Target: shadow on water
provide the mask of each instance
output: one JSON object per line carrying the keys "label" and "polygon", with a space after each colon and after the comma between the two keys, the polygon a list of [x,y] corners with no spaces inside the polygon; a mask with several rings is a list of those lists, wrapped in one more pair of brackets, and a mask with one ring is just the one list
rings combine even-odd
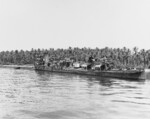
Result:
{"label": "shadow on water", "polygon": [[39,80],[46,81],[46,80],[50,80],[50,77],[59,77],[59,78],[61,77],[63,79],[70,79],[74,78],[75,79],[86,80],[90,82],[94,82],[98,83],[103,86],[110,87],[115,84],[117,84],[117,82],[119,82],[118,84],[120,84],[121,81],[131,82],[135,82],[141,84],[142,84],[146,81],[145,80],[141,80],[137,79],[137,80],[130,79],[126,79],[112,78],[101,77],[95,76],[80,75],[76,74],[62,73],[51,72],[43,71],[35,71],[38,76],[39,78],[40,76]]}
{"label": "shadow on water", "polygon": [[35,112],[26,110],[22,110],[19,112],[24,113],[30,115],[34,116],[32,117],[43,119],[41,118],[52,119],[59,119],[66,118],[66,117],[68,118],[75,117],[73,118],[78,117],[79,114],[75,114],[77,113],[72,111],[66,110],[60,110],[49,112]]}

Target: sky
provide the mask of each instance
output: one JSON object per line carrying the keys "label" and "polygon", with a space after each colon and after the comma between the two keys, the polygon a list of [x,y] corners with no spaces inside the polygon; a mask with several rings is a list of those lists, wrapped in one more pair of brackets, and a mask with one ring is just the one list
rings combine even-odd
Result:
{"label": "sky", "polygon": [[96,47],[101,48],[108,47],[115,48],[119,48],[126,47],[131,49],[136,46],[140,49],[150,49],[150,0],[0,0],[0,51],[13,50],[31,50],[31,48],[38,49],[36,48],[41,48],[47,49],[52,48],[85,47],[95,48]]}

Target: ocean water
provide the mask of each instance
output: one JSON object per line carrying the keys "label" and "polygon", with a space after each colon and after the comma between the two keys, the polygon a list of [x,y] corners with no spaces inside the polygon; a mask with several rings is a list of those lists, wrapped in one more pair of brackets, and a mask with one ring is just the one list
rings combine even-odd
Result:
{"label": "ocean water", "polygon": [[0,119],[150,119],[150,80],[140,81],[136,81],[124,80],[112,78],[104,78],[89,76],[85,76],[69,74],[65,74],[45,72],[38,71],[24,70],[20,69],[18,70],[14,69],[10,69],[0,68]]}

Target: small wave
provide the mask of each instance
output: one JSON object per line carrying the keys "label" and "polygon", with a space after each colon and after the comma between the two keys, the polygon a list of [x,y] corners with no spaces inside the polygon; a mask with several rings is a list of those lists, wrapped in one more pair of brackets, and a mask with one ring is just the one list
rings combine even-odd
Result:
{"label": "small wave", "polygon": [[150,105],[150,103],[143,103],[131,101],[119,100],[110,100],[113,102],[117,102],[126,103],[130,103],[143,105]]}

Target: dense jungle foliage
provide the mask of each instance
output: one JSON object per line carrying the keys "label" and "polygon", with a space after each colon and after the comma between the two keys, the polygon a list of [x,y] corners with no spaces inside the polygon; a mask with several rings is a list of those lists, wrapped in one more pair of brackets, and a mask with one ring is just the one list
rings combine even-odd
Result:
{"label": "dense jungle foliage", "polygon": [[117,65],[115,66],[126,67],[148,67],[150,64],[150,50],[146,50],[142,49],[140,50],[136,47],[135,47],[131,50],[125,47],[121,48],[110,48],[106,47],[102,49],[97,48],[93,49],[89,48],[79,48],[77,47],[73,48],[69,47],[68,49],[56,49],[56,50],[52,48],[48,49],[32,49],[29,51],[22,51],[24,50],[17,51],[19,50],[11,51],[4,51],[0,52],[0,64],[34,64],[35,58],[40,55],[41,56],[45,56],[43,55],[47,54],[54,60],[59,60],[67,58],[72,58],[76,60],[77,61],[84,61],[86,62],[88,60],[89,56],[92,56],[97,59],[100,59],[105,57],[109,59]]}

